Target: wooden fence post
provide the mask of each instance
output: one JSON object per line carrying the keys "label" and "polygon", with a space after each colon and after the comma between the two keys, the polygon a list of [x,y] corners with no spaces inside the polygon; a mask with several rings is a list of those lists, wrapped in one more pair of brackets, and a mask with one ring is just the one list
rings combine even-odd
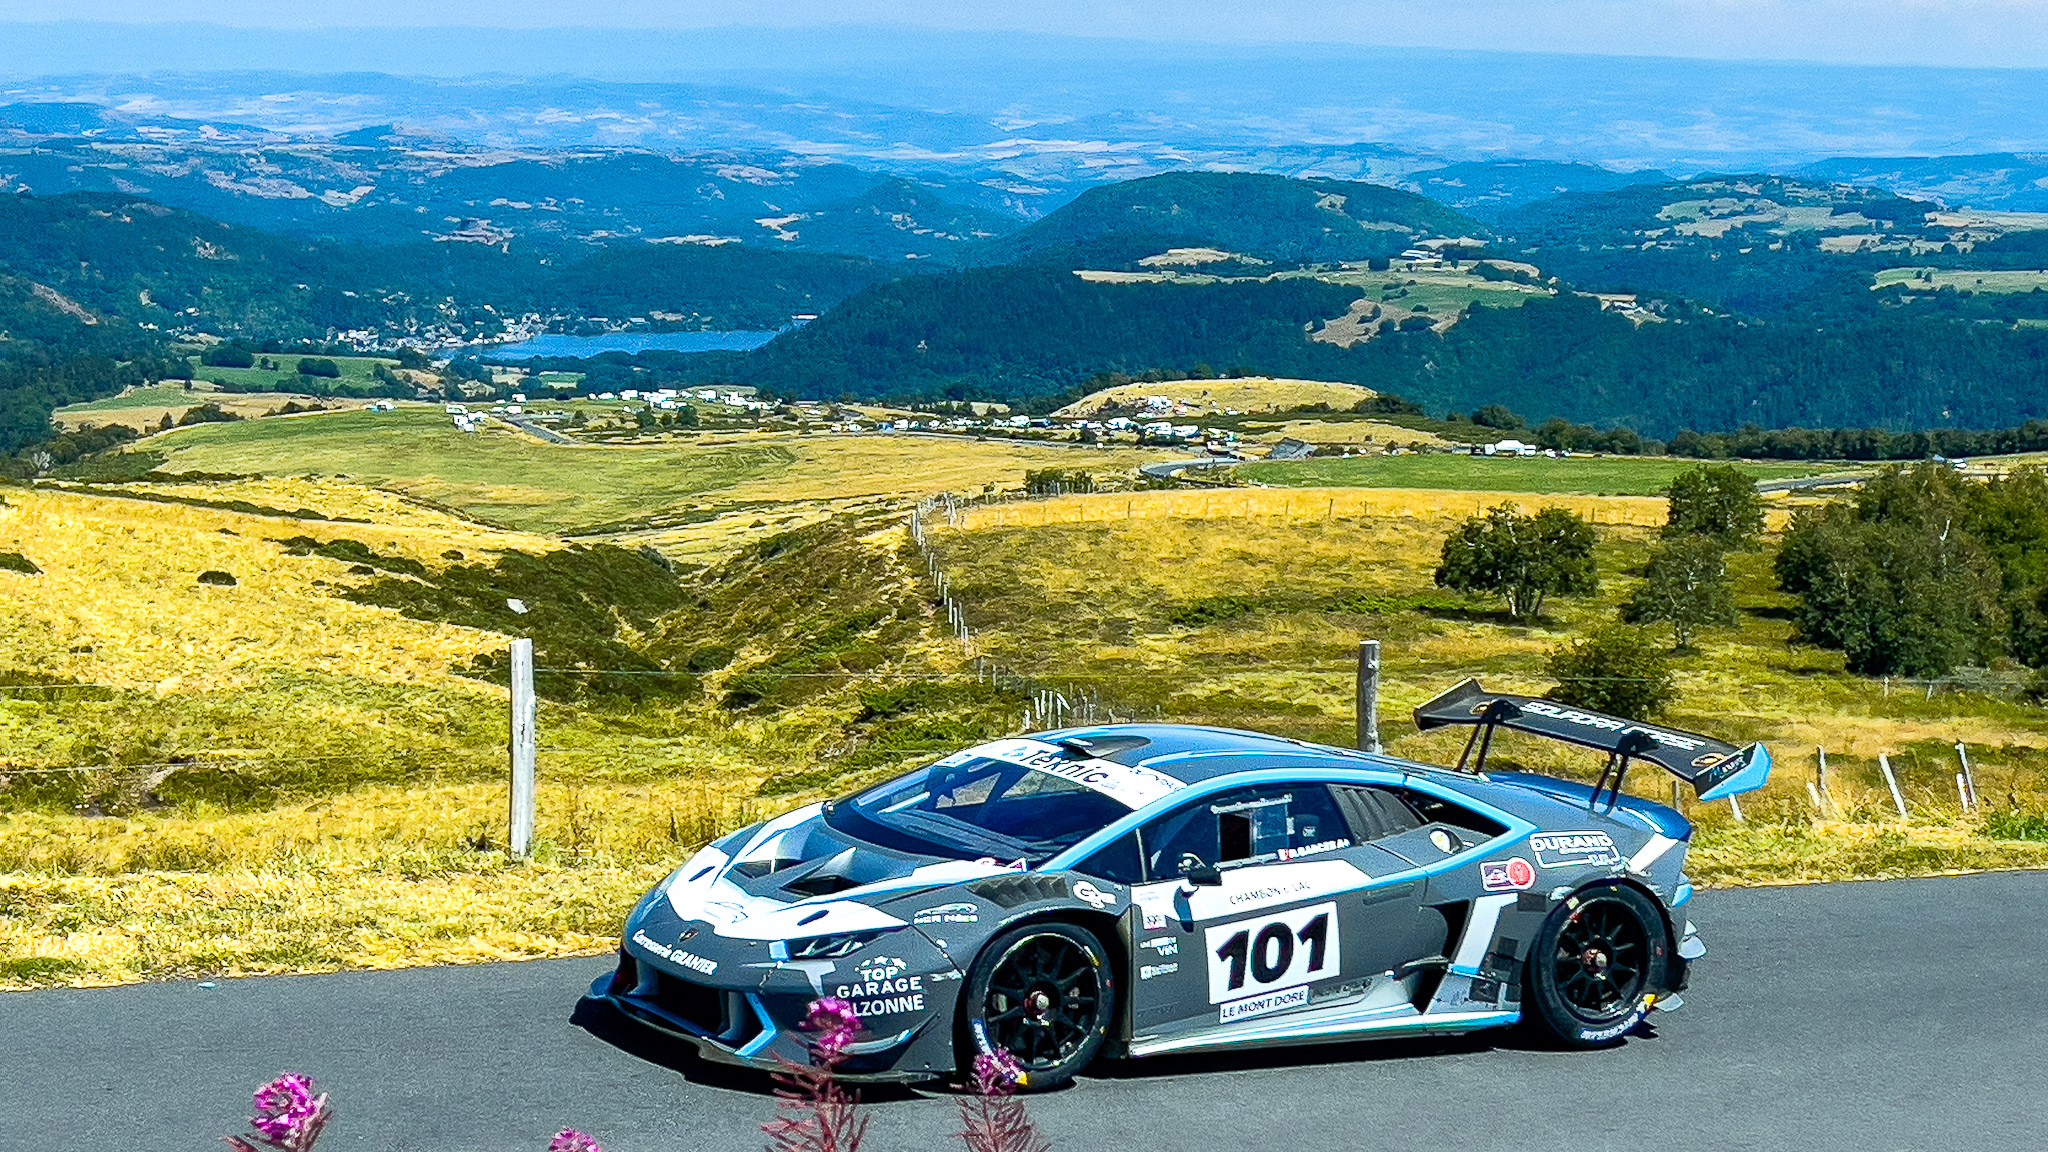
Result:
{"label": "wooden fence post", "polygon": [[1378,685],[1380,666],[1380,642],[1376,640],[1364,640],[1359,645],[1356,687],[1357,748],[1378,754],[1381,750],[1378,715]]}
{"label": "wooden fence post", "polygon": [[1889,762],[1888,754],[1881,753],[1879,757],[1881,769],[1902,822],[1909,822],[1908,811],[1894,772]]}
{"label": "wooden fence post", "polygon": [[536,764],[537,757],[536,709],[533,685],[533,641],[528,638],[516,638],[510,644],[510,773],[508,851],[515,860],[530,857],[535,822]]}

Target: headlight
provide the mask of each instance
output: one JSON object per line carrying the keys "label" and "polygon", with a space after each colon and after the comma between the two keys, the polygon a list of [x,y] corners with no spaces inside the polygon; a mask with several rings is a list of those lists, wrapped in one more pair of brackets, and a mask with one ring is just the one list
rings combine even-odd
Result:
{"label": "headlight", "polygon": [[771,948],[771,956],[778,950],[787,953],[777,959],[835,959],[847,956],[873,943],[898,928],[884,929],[828,935],[787,942],[777,942]]}

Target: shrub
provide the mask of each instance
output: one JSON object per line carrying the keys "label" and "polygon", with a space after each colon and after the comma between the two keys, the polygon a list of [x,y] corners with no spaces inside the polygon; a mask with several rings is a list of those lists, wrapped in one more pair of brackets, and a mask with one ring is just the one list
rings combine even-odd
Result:
{"label": "shrub", "polygon": [[197,582],[201,584],[225,587],[232,587],[238,584],[237,577],[227,572],[219,570],[208,570],[200,573],[197,578]]}
{"label": "shrub", "polygon": [[1546,660],[1545,673],[1559,683],[1546,697],[1576,707],[1642,721],[1663,711],[1677,696],[1669,664],[1642,629],[1612,626],[1554,649]]}
{"label": "shrub", "polygon": [[321,358],[302,358],[297,362],[296,369],[297,373],[302,376],[331,379],[338,379],[341,375],[340,367],[331,359]]}
{"label": "shrub", "polygon": [[42,570],[19,552],[0,552],[0,570],[10,571],[26,575],[40,575]]}

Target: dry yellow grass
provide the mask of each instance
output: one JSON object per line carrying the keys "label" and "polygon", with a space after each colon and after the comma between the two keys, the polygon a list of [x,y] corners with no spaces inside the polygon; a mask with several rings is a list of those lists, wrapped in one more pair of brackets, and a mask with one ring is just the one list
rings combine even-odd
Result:
{"label": "dry yellow grass", "polygon": [[[1661,501],[1620,498],[1521,498],[1524,504],[1565,504],[1603,523],[1603,589],[1595,599],[1552,601],[1548,619],[1529,626],[1504,620],[1493,604],[1437,591],[1431,578],[1442,539],[1456,521],[1499,497],[1470,494],[1377,492],[1330,515],[1330,493],[1311,509],[1305,493],[1223,491],[1067,498],[973,511],[959,529],[938,528],[936,541],[985,655],[1075,690],[1097,689],[1119,713],[1247,727],[1335,743],[1350,742],[1355,642],[1368,637],[1383,640],[1383,713],[1389,750],[1424,762],[1454,762],[1462,733],[1417,734],[1405,719],[1413,707],[1469,675],[1506,691],[1545,692],[1544,656],[1563,641],[1612,618],[1662,517]],[[1770,787],[1743,800],[1749,823],[1733,825],[1725,806],[1686,805],[1701,820],[1699,876],[1714,884],[1895,875],[2048,863],[2048,846],[1986,838],[1978,817],[1961,814],[1952,744],[1966,742],[1985,799],[2039,808],[2048,798],[2048,718],[2038,709],[1960,691],[1896,690],[1843,671],[1840,654],[1795,647],[1763,554],[1735,557],[1741,627],[1709,631],[1676,666],[1680,695],[1670,722],[1737,741],[1764,740],[1778,764]],[[1598,766],[1587,754],[1510,736],[1497,749],[1504,762],[1589,779]],[[1878,752],[1892,755],[1914,826],[1900,830],[1875,764]],[[1830,809],[1816,813],[1807,795],[1819,745],[1829,749]],[[1669,780],[1638,772],[1631,789],[1669,801]],[[1227,595],[1222,617],[1203,623],[1185,610]]]}
{"label": "dry yellow grass", "polygon": [[1372,517],[1435,521],[1466,517],[1506,501],[1529,510],[1547,506],[1563,506],[1600,525],[1658,526],[1665,521],[1664,500],[1646,497],[1609,497],[1420,489],[1305,488],[1280,490],[1236,489],[1085,494],[1007,504],[977,505],[964,512],[962,528],[1027,527],[1140,520],[1221,520],[1280,525]]}
{"label": "dry yellow grass", "polygon": [[1148,397],[1164,396],[1187,405],[1191,413],[1206,414],[1231,409],[1246,412],[1295,410],[1321,402],[1341,411],[1375,394],[1372,390],[1354,384],[1281,378],[1248,377],[1241,378],[1171,381],[1122,385],[1094,392],[1058,410],[1062,416],[1087,416],[1114,405],[1142,404]]}

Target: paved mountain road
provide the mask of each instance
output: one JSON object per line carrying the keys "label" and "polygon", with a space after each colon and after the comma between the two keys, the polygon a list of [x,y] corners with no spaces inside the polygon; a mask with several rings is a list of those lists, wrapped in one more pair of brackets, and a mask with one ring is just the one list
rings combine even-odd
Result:
{"label": "paved mountain road", "polygon": [[[1502,1036],[1443,1041],[1384,1041],[1113,1066],[1031,1106],[1062,1152],[1235,1149],[1410,1152],[1785,1149],[1803,1152],[2042,1149],[2048,1137],[2048,1015],[2041,996],[2048,872],[1704,893],[1690,910],[1712,949],[1681,1012],[1659,1016],[1657,1033],[1595,1054],[1529,1050]],[[313,1073],[336,1100],[325,1151],[539,1152],[562,1124],[594,1132],[610,1152],[757,1150],[772,1104],[761,1078],[680,1059],[657,1063],[572,1020],[579,993],[608,961],[594,959],[367,973],[0,995],[0,1149],[204,1150],[241,1123],[252,1087],[284,1068]],[[879,1092],[869,1148],[879,1152],[957,1148],[953,1103],[941,1096]],[[626,1033],[623,1044],[659,1055]]]}

